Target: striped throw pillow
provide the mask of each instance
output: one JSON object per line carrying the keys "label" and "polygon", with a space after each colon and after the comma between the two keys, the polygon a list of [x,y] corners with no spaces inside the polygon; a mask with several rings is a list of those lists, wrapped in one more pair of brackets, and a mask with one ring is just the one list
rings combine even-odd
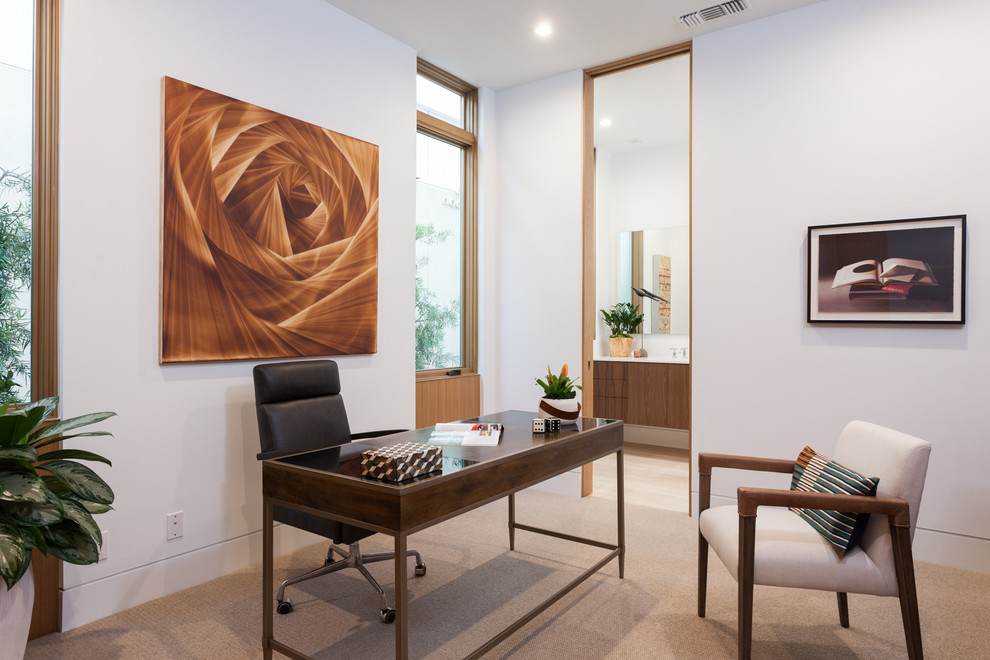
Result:
{"label": "striped throw pillow", "polygon": [[[868,478],[839,464],[806,446],[798,457],[793,471],[791,490],[798,491],[832,493],[872,496],[876,496],[878,478],[872,477]],[[841,558],[858,543],[865,529],[869,515],[825,510],[790,508],[821,534],[835,549]]]}

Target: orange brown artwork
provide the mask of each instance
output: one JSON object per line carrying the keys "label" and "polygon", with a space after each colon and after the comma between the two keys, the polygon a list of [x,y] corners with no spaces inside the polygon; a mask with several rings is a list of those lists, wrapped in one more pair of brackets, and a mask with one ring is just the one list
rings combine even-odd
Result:
{"label": "orange brown artwork", "polygon": [[168,77],[164,78],[164,201],[162,246],[161,362],[167,363],[303,356],[375,353],[377,340],[378,146]]}

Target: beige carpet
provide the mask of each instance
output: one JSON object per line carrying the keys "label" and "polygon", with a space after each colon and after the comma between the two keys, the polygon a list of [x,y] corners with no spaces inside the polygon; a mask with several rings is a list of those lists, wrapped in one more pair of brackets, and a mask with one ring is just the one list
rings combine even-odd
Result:
{"label": "beige carpet", "polygon": [[[498,647],[489,657],[523,659],[643,658],[728,659],[736,657],[736,584],[712,555],[707,619],[696,616],[696,524],[685,514],[628,504],[626,578],[619,580],[614,562]],[[603,551],[517,531],[516,552],[507,551],[506,506],[502,500],[411,537],[410,546],[420,549],[428,566],[427,576],[410,580],[410,642],[412,658],[461,658],[603,555]],[[261,656],[260,565],[63,633],[46,636],[28,643],[27,659],[256,658]],[[897,599],[849,595],[851,628],[839,627],[834,593],[756,587],[753,657],[835,660],[905,658],[906,654]],[[378,597],[354,571],[294,586],[289,592],[296,611],[276,618],[276,638],[318,658],[393,658],[394,630],[377,620]],[[990,658],[990,575],[917,562],[917,575],[925,651],[929,659]],[[516,498],[519,521],[614,540],[614,502],[597,498],[574,499],[540,492],[525,492]],[[325,548],[322,543],[276,560],[276,578],[320,564]],[[366,551],[388,550],[392,539],[379,535],[361,543]],[[391,564],[375,564],[370,568],[391,593]]]}

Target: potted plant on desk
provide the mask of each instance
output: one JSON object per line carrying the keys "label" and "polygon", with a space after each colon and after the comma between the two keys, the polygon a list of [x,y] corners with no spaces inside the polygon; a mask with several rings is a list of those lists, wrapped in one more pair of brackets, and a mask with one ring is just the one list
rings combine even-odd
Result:
{"label": "potted plant on desk", "polygon": [[544,395],[539,404],[539,414],[540,418],[556,417],[566,422],[576,420],[580,412],[581,406],[580,402],[576,399],[576,390],[582,388],[576,384],[577,379],[573,379],[568,376],[568,367],[565,362],[559,376],[555,376],[548,366],[546,381],[537,377],[536,382],[544,390]]}
{"label": "potted plant on desk", "polygon": [[58,397],[53,397],[15,406],[9,398],[0,397],[0,578],[0,637],[3,641],[0,658],[23,658],[29,630],[34,596],[33,575],[29,567],[33,548],[72,564],[92,564],[98,561],[103,537],[92,515],[109,511],[115,495],[104,480],[78,460],[98,461],[111,465],[109,460],[92,452],[75,449],[59,449],[43,452],[38,450],[66,438],[112,435],[105,431],[92,431],[63,435],[69,431],[102,421],[116,414],[111,412],[94,413],[46,424],[49,416],[57,407]]}
{"label": "potted plant on desk", "polygon": [[615,303],[610,311],[600,310],[606,323],[610,327],[609,348],[609,356],[614,357],[629,357],[633,339],[631,333],[642,323],[644,316],[639,310],[639,305],[625,302]]}

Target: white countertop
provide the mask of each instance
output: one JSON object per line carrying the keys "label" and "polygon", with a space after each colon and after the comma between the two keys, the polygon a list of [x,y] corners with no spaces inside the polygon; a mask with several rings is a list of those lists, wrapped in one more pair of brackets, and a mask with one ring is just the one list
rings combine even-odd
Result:
{"label": "white countertop", "polygon": [[596,361],[632,362],[656,363],[677,364],[690,364],[690,360],[685,358],[677,358],[666,356],[661,356],[655,357],[651,354],[642,358],[628,357],[595,356],[592,360]]}

